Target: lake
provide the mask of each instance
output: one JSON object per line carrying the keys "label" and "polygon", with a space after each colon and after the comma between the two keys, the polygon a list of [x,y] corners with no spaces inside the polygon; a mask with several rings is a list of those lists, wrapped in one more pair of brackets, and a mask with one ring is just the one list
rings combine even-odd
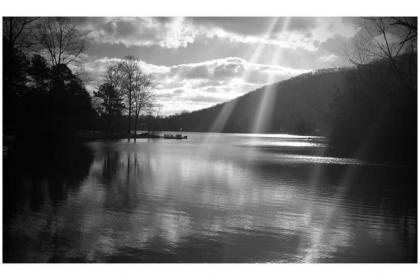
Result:
{"label": "lake", "polygon": [[124,140],[113,142],[93,142],[79,145],[51,148],[33,146],[12,148],[3,159],[3,256],[5,262],[198,262],[248,262],[298,263],[305,262],[417,262],[417,167],[377,164],[328,153],[328,143],[321,137],[282,135],[187,133],[187,140],[150,139]]}

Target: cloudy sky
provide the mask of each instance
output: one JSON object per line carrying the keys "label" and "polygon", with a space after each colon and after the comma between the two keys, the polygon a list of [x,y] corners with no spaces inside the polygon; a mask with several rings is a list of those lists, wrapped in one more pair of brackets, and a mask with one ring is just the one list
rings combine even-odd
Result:
{"label": "cloudy sky", "polygon": [[74,22],[87,38],[87,48],[82,56],[84,70],[88,73],[91,79],[88,85],[90,91],[98,87],[107,64],[117,61],[126,55],[133,55],[139,58],[142,69],[154,77],[157,100],[162,106],[160,114],[166,115],[186,111],[196,110],[229,100],[268,83],[280,81],[313,69],[343,66],[348,63],[344,51],[344,43],[355,35],[358,30],[349,18],[243,18],[237,17],[223,18],[103,18],[73,18]]}

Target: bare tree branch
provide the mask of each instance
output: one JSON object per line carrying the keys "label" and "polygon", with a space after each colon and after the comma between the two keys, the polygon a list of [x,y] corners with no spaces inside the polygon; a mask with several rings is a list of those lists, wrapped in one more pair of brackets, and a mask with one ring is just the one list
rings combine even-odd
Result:
{"label": "bare tree branch", "polygon": [[412,51],[417,42],[417,22],[415,18],[391,18],[379,17],[377,18],[365,18],[362,25],[362,29],[353,43],[353,50],[352,54],[348,56],[351,63],[358,65],[366,65],[375,60],[384,59],[387,61],[403,84],[409,88],[411,87],[409,82],[403,74],[397,62],[397,57],[403,53]]}
{"label": "bare tree branch", "polygon": [[9,17],[3,19],[3,35],[4,45],[11,50],[18,50],[23,51],[31,48],[34,44],[34,39],[32,35],[32,31],[34,27],[34,22],[39,19],[36,17]]}
{"label": "bare tree branch", "polygon": [[80,33],[76,28],[69,20],[68,18],[45,18],[38,26],[37,32],[35,33],[35,37],[41,49],[45,50],[53,67],[60,64],[69,64],[76,61],[79,56],[83,51],[85,47],[84,41]]}

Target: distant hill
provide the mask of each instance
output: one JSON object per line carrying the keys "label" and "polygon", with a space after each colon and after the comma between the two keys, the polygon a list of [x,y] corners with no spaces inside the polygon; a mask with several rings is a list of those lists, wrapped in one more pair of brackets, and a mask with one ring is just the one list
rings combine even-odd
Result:
{"label": "distant hill", "polygon": [[326,131],[327,116],[332,98],[339,88],[344,86],[346,82],[346,76],[352,69],[342,68],[338,69],[326,69],[300,75],[296,77],[257,89],[237,98],[215,106],[197,111],[185,113],[161,119],[158,124],[162,130],[177,130],[207,132],[207,131],[220,132],[261,133],[278,133],[282,132],[293,133],[300,133],[321,134]]}

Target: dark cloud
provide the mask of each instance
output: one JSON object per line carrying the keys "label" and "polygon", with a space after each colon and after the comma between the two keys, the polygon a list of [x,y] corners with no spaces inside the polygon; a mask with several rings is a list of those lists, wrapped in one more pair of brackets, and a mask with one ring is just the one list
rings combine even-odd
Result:
{"label": "dark cloud", "polygon": [[172,21],[173,19],[173,17],[156,17],[152,18],[159,22],[162,23],[168,23]]}
{"label": "dark cloud", "polygon": [[305,33],[317,27],[317,22],[316,18],[312,17],[292,17],[290,20],[290,22],[288,28],[289,31],[304,31]]}

